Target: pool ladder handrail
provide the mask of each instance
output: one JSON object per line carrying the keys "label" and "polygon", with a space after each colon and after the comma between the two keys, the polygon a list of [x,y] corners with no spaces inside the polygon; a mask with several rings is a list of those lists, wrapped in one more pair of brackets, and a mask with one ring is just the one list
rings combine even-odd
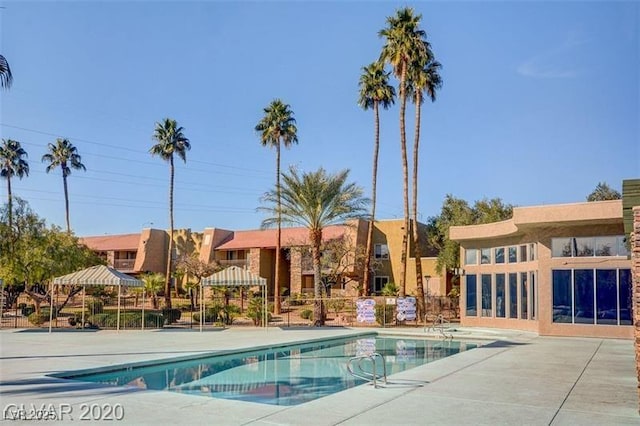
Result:
{"label": "pool ladder handrail", "polygon": [[450,325],[450,321],[444,318],[442,314],[437,315],[433,320],[429,326],[427,326],[428,318],[429,314],[425,314],[424,319],[424,323],[425,325],[423,331],[426,332],[431,330],[436,331],[440,333],[442,338],[447,339],[453,339],[453,334],[447,334],[445,330],[445,324],[448,328]]}
{"label": "pool ladder handrail", "polygon": [[[373,384],[374,388],[378,388],[377,382],[381,377],[384,381],[384,384],[387,385],[387,379],[386,362],[383,355],[376,352],[371,353],[350,358],[347,363],[347,371],[353,376],[367,381]],[[362,362],[366,360],[372,361],[372,373],[365,371],[362,367]],[[376,367],[378,358],[382,360],[383,372],[382,376],[378,376]],[[357,361],[358,372],[355,372],[353,368],[353,363]]]}

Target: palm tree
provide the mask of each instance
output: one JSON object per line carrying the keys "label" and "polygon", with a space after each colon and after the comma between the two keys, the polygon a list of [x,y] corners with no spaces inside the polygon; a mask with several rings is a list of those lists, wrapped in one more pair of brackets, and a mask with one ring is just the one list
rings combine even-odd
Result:
{"label": "palm tree", "polygon": [[7,182],[8,206],[8,219],[9,231],[12,232],[12,215],[13,211],[12,206],[12,198],[11,177],[16,176],[20,179],[29,174],[29,166],[25,158],[28,157],[27,152],[21,147],[20,142],[10,139],[3,139],[0,148],[0,177],[6,178]]}
{"label": "palm tree", "polygon": [[416,282],[418,305],[418,314],[420,317],[425,314],[422,267],[421,262],[421,256],[420,233],[418,227],[417,215],[418,205],[418,168],[420,136],[421,120],[421,107],[424,100],[423,92],[433,102],[435,102],[436,96],[436,90],[440,89],[442,85],[442,81],[439,71],[442,65],[433,59],[433,55],[429,46],[426,45],[427,56],[420,58],[412,64],[409,73],[409,79],[408,89],[412,93],[412,97],[415,107],[415,123],[413,155],[412,197],[413,201],[412,210],[413,234],[413,239],[415,262]]}
{"label": "palm tree", "polygon": [[[278,201],[277,203],[277,217],[280,217],[279,209],[280,203],[280,170],[281,142],[285,148],[298,143],[296,122],[289,105],[284,103],[279,99],[274,99],[264,110],[264,116],[255,127],[255,131],[260,132],[260,139],[263,146],[268,146],[276,148],[276,193]],[[280,299],[280,268],[281,246],[281,224],[278,218],[277,228],[275,270],[274,295],[274,313],[279,315],[281,310]]]}
{"label": "palm tree", "polygon": [[81,170],[85,171],[86,167],[81,163],[81,157],[77,152],[77,148],[67,139],[58,138],[55,145],[51,143],[47,144],[49,152],[42,157],[42,161],[49,163],[46,168],[46,172],[48,173],[57,167],[60,167],[62,171],[63,183],[65,200],[66,224],[68,233],[71,232],[69,213],[69,204],[67,178],[71,173],[71,169]]}
{"label": "palm tree", "polygon": [[362,217],[366,214],[366,210],[369,200],[362,197],[363,192],[361,188],[352,183],[346,183],[350,171],[344,170],[334,175],[328,174],[321,168],[315,172],[299,174],[295,167],[289,167],[289,173],[283,173],[282,178],[283,182],[282,187],[277,187],[266,194],[262,200],[270,206],[261,209],[273,215],[262,222],[262,227],[268,227],[282,223],[303,226],[308,229],[312,252],[314,276],[314,325],[319,326],[324,325],[324,312],[322,298],[321,260],[321,246],[323,229],[329,225],[343,222],[349,219]]}
{"label": "palm tree", "polygon": [[3,55],[0,55],[0,87],[4,88],[8,88],[11,86],[13,79],[11,70],[9,65],[6,59]]}
{"label": "palm tree", "polygon": [[158,303],[157,296],[163,286],[164,280],[164,276],[159,273],[148,273],[143,276],[142,279],[144,285],[144,289],[147,295],[151,295],[152,301],[152,305],[154,309],[158,309]]}
{"label": "palm tree", "polygon": [[368,229],[365,258],[363,284],[365,294],[368,295],[370,291],[370,275],[369,271],[372,252],[372,240],[375,217],[376,203],[377,172],[379,148],[379,106],[381,105],[384,109],[388,109],[394,102],[395,94],[395,89],[390,85],[388,81],[390,73],[385,72],[384,68],[384,64],[378,61],[364,67],[359,83],[360,88],[358,104],[365,110],[373,108],[374,112],[374,126],[375,132],[373,158],[371,216]]}
{"label": "palm tree", "polygon": [[412,8],[402,8],[397,11],[395,16],[387,18],[387,27],[379,32],[379,36],[386,39],[380,56],[380,60],[391,65],[395,76],[399,79],[401,160],[403,173],[403,191],[404,225],[403,240],[401,258],[401,273],[399,278],[400,296],[405,296],[406,284],[407,246],[409,231],[409,188],[405,122],[406,102],[407,94],[406,85],[408,68],[411,62],[426,54],[424,50],[426,45],[424,41],[426,33],[418,27],[422,15],[415,15]]}
{"label": "palm tree", "polygon": [[169,162],[170,168],[169,201],[169,219],[170,225],[165,288],[165,309],[171,309],[171,283],[172,261],[174,224],[173,205],[174,179],[174,153],[186,163],[186,152],[191,148],[189,140],[183,134],[183,128],[178,126],[176,120],[166,118],[161,122],[157,122],[154,132],[153,137],[158,143],[151,147],[150,152],[153,156],[159,156],[161,159]]}

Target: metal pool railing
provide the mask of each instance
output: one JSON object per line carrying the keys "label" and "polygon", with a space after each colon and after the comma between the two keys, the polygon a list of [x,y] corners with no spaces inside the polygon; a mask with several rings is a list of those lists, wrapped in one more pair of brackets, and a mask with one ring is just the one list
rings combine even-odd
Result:
{"label": "metal pool railing", "polygon": [[[383,355],[374,352],[374,353],[353,357],[348,360],[347,367],[348,372],[353,376],[367,381],[373,384],[374,388],[378,388],[377,380],[383,378],[385,386],[387,383],[386,363]],[[372,365],[372,374],[363,369],[362,362],[367,360],[370,361]],[[377,359],[382,360],[383,371],[382,375],[377,375]],[[354,364],[358,369],[357,373],[353,368]]]}

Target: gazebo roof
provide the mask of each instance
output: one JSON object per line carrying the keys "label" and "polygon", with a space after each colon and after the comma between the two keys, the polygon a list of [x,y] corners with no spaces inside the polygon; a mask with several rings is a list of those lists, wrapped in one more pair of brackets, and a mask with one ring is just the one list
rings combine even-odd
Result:
{"label": "gazebo roof", "polygon": [[110,267],[102,265],[98,265],[86,269],[62,276],[54,278],[53,284],[60,285],[107,285],[130,286],[142,286],[143,282],[135,278],[125,274]]}
{"label": "gazebo roof", "polygon": [[202,279],[202,285],[221,286],[266,286],[266,279],[252,273],[246,269],[236,266],[232,266],[223,270],[208,277]]}

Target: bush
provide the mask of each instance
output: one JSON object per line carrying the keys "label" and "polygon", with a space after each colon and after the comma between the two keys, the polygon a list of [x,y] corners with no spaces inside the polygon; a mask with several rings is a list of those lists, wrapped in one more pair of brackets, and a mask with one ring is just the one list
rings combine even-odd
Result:
{"label": "bush", "polygon": [[89,312],[90,312],[95,315],[96,314],[102,314],[104,311],[104,303],[99,299],[91,299],[87,302],[86,306]]}
{"label": "bush", "polygon": [[395,305],[380,305],[376,304],[375,309],[375,316],[377,323],[381,325],[393,323],[394,321]]}
{"label": "bush", "polygon": [[292,293],[289,299],[289,302],[290,306],[300,306],[304,305],[308,302],[307,301],[302,294],[298,293]]}
{"label": "bush", "polygon": [[327,309],[333,310],[336,315],[345,308],[346,304],[345,300],[343,299],[335,298],[337,299],[329,299],[326,303]]}
{"label": "bush", "polygon": [[396,284],[392,282],[387,282],[389,283],[386,283],[382,290],[381,294],[384,296],[397,296],[399,292],[399,289]]}
{"label": "bush", "polygon": [[[249,302],[246,313],[247,317],[253,321],[254,325],[258,326],[262,325],[263,315],[263,299],[260,297],[253,297]],[[267,312],[267,322],[271,321],[273,315],[269,312]]]}
{"label": "bush", "polygon": [[177,321],[181,318],[181,310],[176,308],[168,309],[164,308],[163,310],[162,308],[162,314],[165,319],[166,323],[167,324],[171,324]]}
{"label": "bush", "polygon": [[49,313],[39,312],[41,313],[32,312],[28,317],[28,321],[32,324],[38,326],[39,326],[49,321]]}
{"label": "bush", "polygon": [[313,317],[313,311],[310,309],[305,309],[300,312],[300,316],[304,319],[311,320]]}
{"label": "bush", "polygon": [[30,304],[28,305],[25,303],[20,303],[19,307],[20,307],[22,315],[27,317],[31,315],[31,314],[35,312],[35,306],[34,304]]}
{"label": "bush", "polygon": [[232,324],[234,319],[240,314],[240,309],[238,306],[230,304],[224,307],[223,306],[221,318],[224,324],[226,325],[230,325]]}
{"label": "bush", "polygon": [[[212,306],[205,309],[205,313],[204,322],[207,323],[212,323],[222,321],[221,313],[225,307],[221,304],[217,303]],[[192,318],[194,322],[200,322],[200,311],[193,314]]]}
{"label": "bush", "polygon": [[[86,321],[95,326],[106,328],[117,328],[117,312],[110,312],[108,313],[103,313],[90,316]],[[127,312],[120,315],[120,323],[121,327],[132,328],[141,328],[142,324],[142,312]],[[164,318],[162,314],[154,312],[145,312],[144,318],[145,328],[161,328],[164,323]]]}

